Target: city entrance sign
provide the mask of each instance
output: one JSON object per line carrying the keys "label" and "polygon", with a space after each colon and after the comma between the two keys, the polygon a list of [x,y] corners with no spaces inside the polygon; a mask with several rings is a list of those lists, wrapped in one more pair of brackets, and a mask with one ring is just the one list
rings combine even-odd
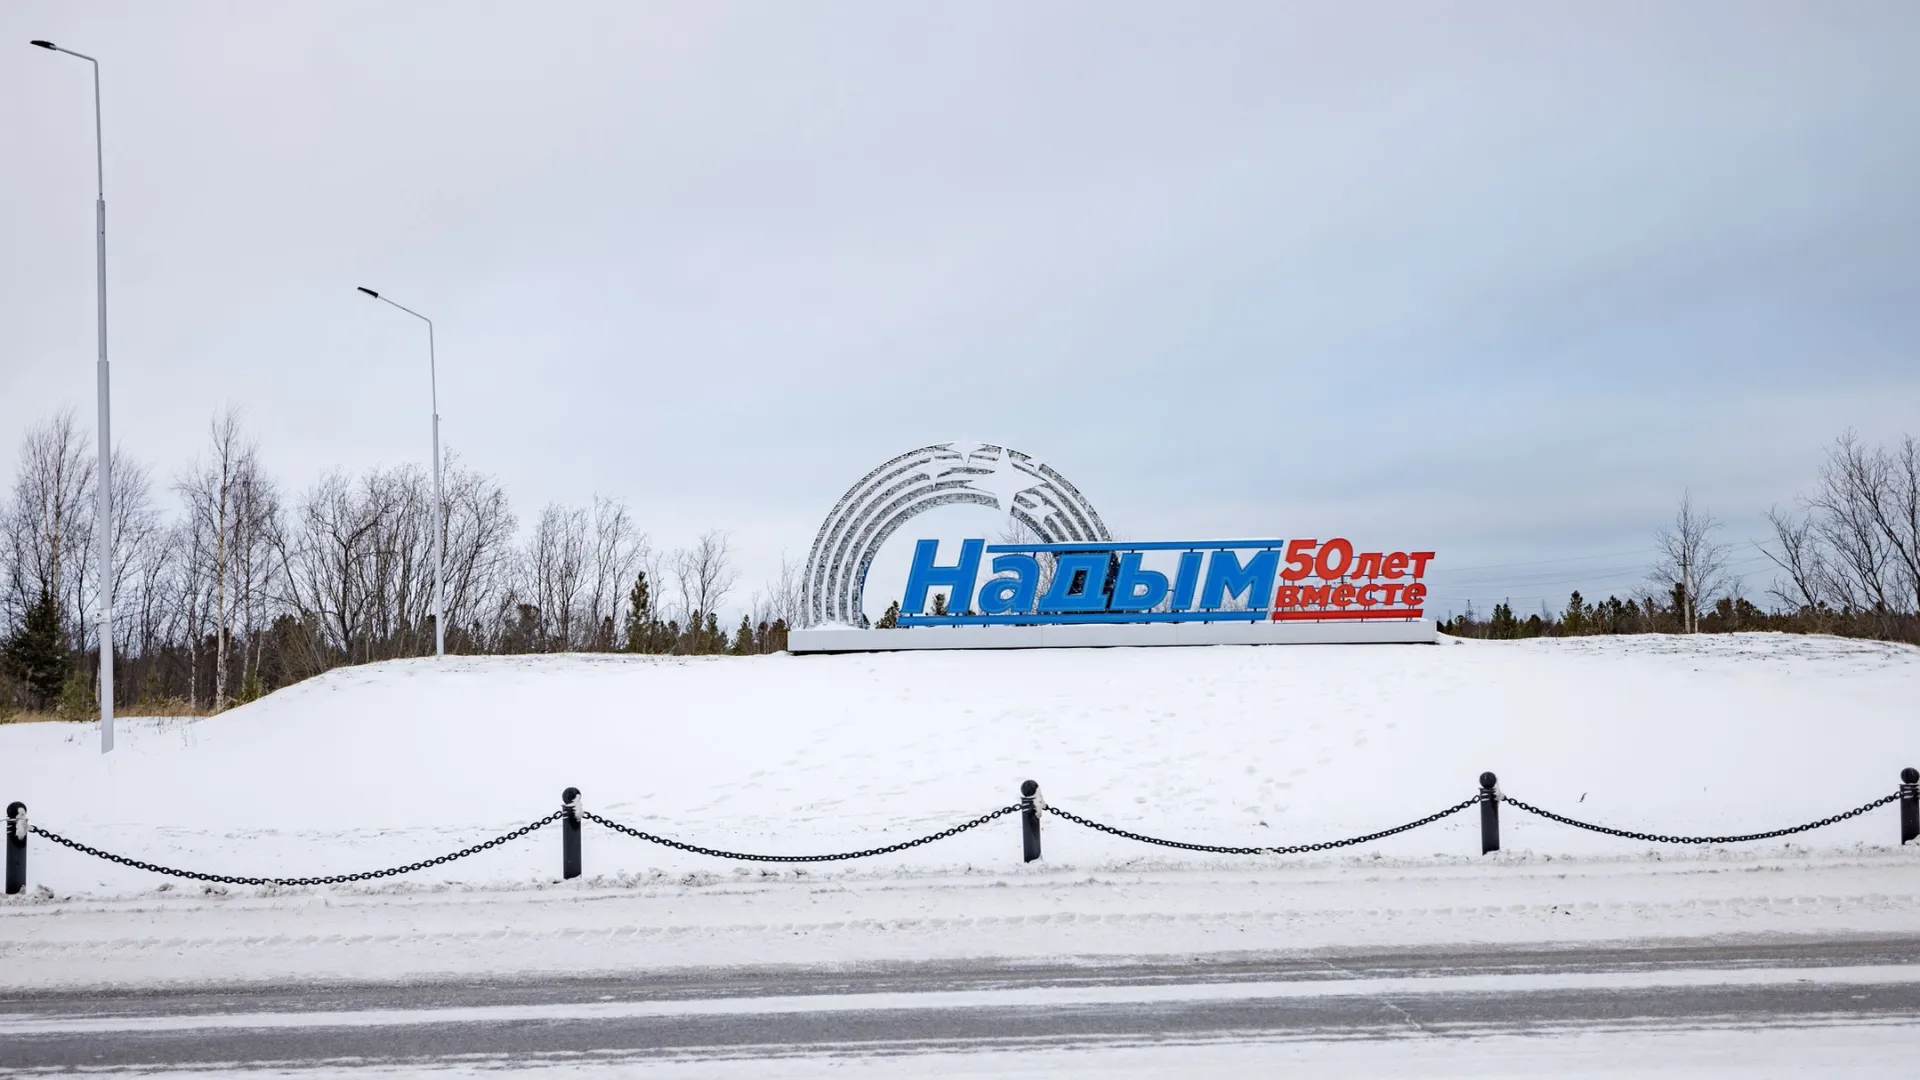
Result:
{"label": "city entrance sign", "polygon": [[[963,541],[955,564],[939,565],[937,540],[918,541],[897,620],[899,626],[1261,622],[1344,620],[1402,620],[1422,618],[1427,586],[1421,581],[1434,552],[1358,552],[1347,538],[1322,541],[1316,539],[1137,543],[993,544],[979,538]],[[1161,569],[1150,569],[1145,562],[1156,555],[1173,559]],[[928,596],[940,595],[944,610],[928,614]],[[991,576],[977,586],[985,557]]]}
{"label": "city entrance sign", "polygon": [[[788,640],[792,652],[1256,643],[1434,642],[1437,628],[1423,615],[1432,551],[1364,550],[1347,538],[1317,539],[1128,542],[1115,540],[1092,505],[1062,474],[1030,455],[993,443],[949,442],[908,451],[873,469],[842,497],[819,530],[804,572],[801,618]],[[869,570],[881,546],[914,515],[955,502],[1001,510],[1012,534],[1033,540],[966,538],[943,559],[937,539],[918,539],[897,609],[876,628],[861,609]]]}

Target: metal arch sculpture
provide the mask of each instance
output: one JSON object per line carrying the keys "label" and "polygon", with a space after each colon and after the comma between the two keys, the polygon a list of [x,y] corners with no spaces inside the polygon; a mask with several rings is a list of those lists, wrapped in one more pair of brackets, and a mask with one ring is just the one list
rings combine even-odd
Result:
{"label": "metal arch sculpture", "polygon": [[840,624],[861,627],[869,626],[860,605],[868,570],[881,546],[908,519],[944,504],[971,503],[999,509],[1047,543],[1112,540],[1104,522],[1075,486],[1053,468],[1018,450],[989,443],[948,442],[924,447],[896,456],[874,469],[848,490],[821,525],[808,557],[803,584],[804,625]]}

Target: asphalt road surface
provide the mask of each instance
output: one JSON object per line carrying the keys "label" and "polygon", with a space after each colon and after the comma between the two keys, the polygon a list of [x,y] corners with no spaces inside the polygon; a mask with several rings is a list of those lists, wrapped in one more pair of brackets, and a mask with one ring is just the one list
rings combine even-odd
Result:
{"label": "asphalt road surface", "polygon": [[624,978],[364,985],[209,987],[147,992],[0,993],[0,1070],[420,1066],[453,1062],[536,1064],[593,1055],[596,1061],[924,1051],[1022,1046],[1112,1046],[1140,1040],[1377,1039],[1628,1027],[1747,1026],[1920,1020],[1920,937],[1890,939],[1555,950],[1429,950],[1258,958],[1180,958],[1137,963],[931,963],[838,969],[727,970],[645,974]]}

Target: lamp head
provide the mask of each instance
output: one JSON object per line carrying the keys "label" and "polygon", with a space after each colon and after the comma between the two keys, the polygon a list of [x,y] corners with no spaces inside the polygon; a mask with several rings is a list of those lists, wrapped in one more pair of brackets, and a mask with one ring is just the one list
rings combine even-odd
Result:
{"label": "lamp head", "polygon": [[29,42],[31,45],[50,50],[57,50],[57,46],[48,41],[35,39]]}
{"label": "lamp head", "polygon": [[379,294],[374,290],[364,287],[357,287],[359,291],[377,299],[379,298]]}

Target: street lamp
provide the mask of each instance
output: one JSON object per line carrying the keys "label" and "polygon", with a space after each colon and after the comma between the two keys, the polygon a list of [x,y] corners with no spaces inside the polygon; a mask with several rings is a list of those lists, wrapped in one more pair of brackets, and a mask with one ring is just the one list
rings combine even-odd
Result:
{"label": "street lamp", "polygon": [[444,655],[444,609],[443,562],[445,524],[441,485],[441,459],[438,410],[437,412],[437,368],[434,352],[433,320],[365,287],[358,287],[358,291],[420,319],[427,324],[429,335],[430,383],[433,410],[432,423],[434,498],[434,576],[435,636],[436,658]]}
{"label": "street lamp", "polygon": [[43,40],[33,40],[32,45],[83,59],[93,65],[96,131],[97,200],[96,204],[97,302],[97,332],[98,352],[97,375],[98,418],[97,514],[96,539],[100,572],[98,605],[100,662],[99,685],[102,754],[113,750],[114,693],[112,624],[113,544],[111,529],[111,495],[110,378],[107,342],[106,259],[106,215],[104,197],[103,147],[98,60]]}

